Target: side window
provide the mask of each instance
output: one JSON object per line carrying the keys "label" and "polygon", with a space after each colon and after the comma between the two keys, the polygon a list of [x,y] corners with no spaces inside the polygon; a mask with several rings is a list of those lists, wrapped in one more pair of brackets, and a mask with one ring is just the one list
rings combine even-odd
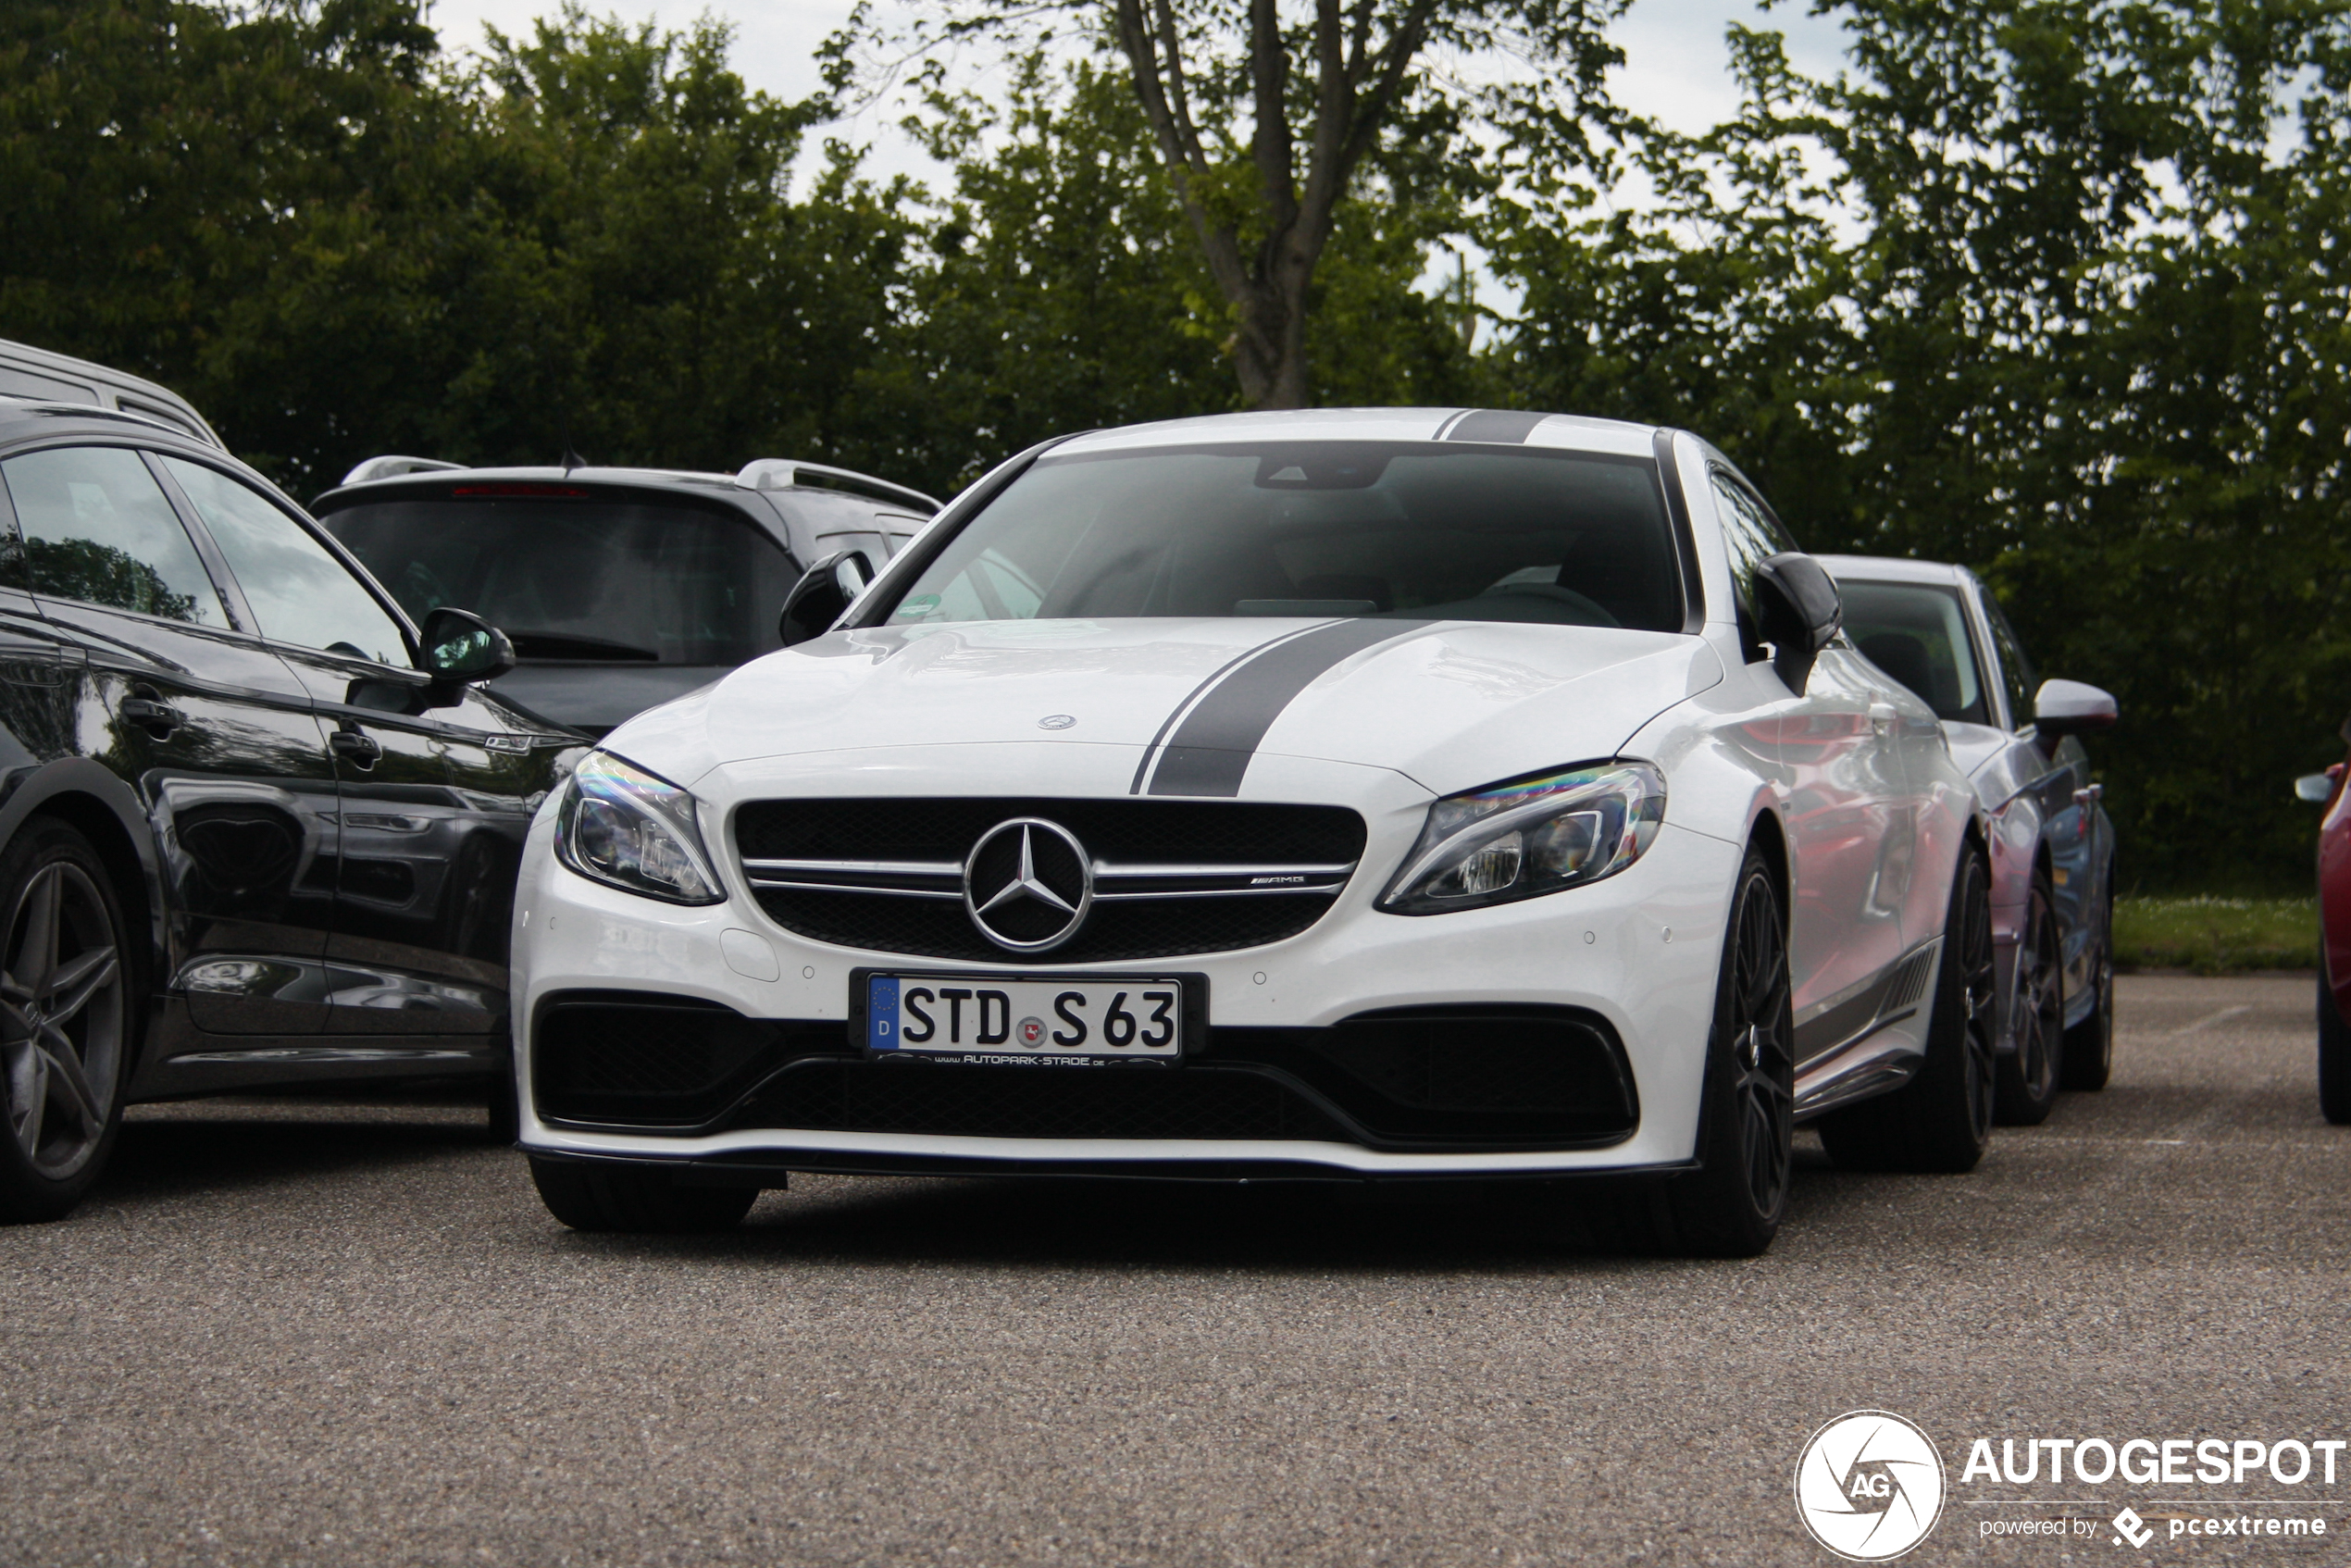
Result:
{"label": "side window", "polygon": [[2003,686],[2008,701],[2011,729],[2021,730],[2034,723],[2034,695],[2039,687],[2031,664],[1996,600],[1987,590],[1983,595]]}
{"label": "side window", "polygon": [[1747,488],[1719,467],[1711,472],[1711,483],[1734,582],[1735,603],[1742,641],[1749,663],[1758,662],[1765,656],[1757,628],[1760,624],[1753,595],[1755,567],[1768,556],[1796,548],[1769,512]]}
{"label": "side window", "polygon": [[31,586],[38,593],[209,627],[228,628],[230,622],[215,586],[162,490],[138,454],[125,448],[55,448],[8,459],[0,468],[18,514],[28,558]]}
{"label": "side window", "polygon": [[410,661],[398,624],[340,561],[285,512],[249,487],[208,467],[167,455],[162,460],[217,542],[266,638],[303,647],[352,655],[404,668]]}

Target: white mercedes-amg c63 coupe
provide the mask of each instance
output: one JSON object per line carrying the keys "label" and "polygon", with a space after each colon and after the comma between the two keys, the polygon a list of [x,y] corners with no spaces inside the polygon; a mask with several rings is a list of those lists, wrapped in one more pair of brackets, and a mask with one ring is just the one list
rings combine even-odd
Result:
{"label": "white mercedes-amg c63 coupe", "polygon": [[584,1229],[725,1226],[790,1171],[1296,1177],[1598,1177],[1578,1191],[1648,1244],[1712,1256],[1761,1251],[1786,1209],[1794,1126],[1812,1119],[1841,1164],[1964,1171],[1979,1159],[1990,1126],[1992,952],[1982,824],[1932,711],[1842,639],[1837,590],[1726,459],[1691,433],[1526,412],[1374,409],[1217,417],[1082,434],[1027,451],[969,489],[879,573],[848,554],[815,564],[783,609],[786,648],[615,729],[538,815],[517,902],[514,1004],[523,1148],[552,1212]]}

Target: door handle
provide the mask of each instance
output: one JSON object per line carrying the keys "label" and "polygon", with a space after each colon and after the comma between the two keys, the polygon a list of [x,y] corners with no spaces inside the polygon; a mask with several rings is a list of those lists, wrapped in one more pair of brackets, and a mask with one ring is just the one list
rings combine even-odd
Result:
{"label": "door handle", "polygon": [[355,728],[342,728],[334,731],[329,739],[331,750],[363,771],[371,769],[383,753],[380,745],[363,731]]}
{"label": "door handle", "polygon": [[121,718],[147,729],[157,739],[165,739],[185,721],[179,711],[154,697],[134,695],[123,699],[118,705],[118,714]]}

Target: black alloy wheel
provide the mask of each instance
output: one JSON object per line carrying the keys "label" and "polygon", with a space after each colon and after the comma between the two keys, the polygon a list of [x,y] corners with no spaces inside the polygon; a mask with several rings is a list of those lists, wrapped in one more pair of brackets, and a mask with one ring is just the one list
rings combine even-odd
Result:
{"label": "black alloy wheel", "polygon": [[2113,1053],[2115,972],[2113,954],[2113,888],[2110,875],[2105,895],[2094,980],[2096,1002],[2089,1014],[2067,1031],[2060,1077],[2062,1089],[2093,1091],[2104,1089],[2110,1079]]}
{"label": "black alloy wheel", "polygon": [[1935,986],[1924,1058],[1909,1082],[1894,1091],[1826,1114],[1818,1124],[1824,1146],[1837,1164],[1849,1169],[1959,1173],[1974,1169],[1988,1144],[1993,1115],[1996,977],[1987,866],[1980,848],[1970,845],[1955,877]]}
{"label": "black alloy wheel", "polygon": [[1749,1258],[1766,1251],[1786,1214],[1791,1186],[1794,1090],[1792,994],[1781,901],[1768,862],[1751,847],[1740,871],[1718,983],[1698,1138],[1698,1169],[1628,1199],[1648,1223],[1650,1243],[1663,1251],[1701,1257]]}
{"label": "black alloy wheel", "polygon": [[0,855],[0,910],[6,911],[5,936],[0,936],[0,1101],[6,1104],[6,1137],[0,1137],[0,1221],[19,1222],[54,1220],[68,1213],[102,1172],[118,1129],[135,1025],[125,926],[104,865],[81,833],[55,820],[35,818]]}
{"label": "black alloy wheel", "polygon": [[2034,872],[2018,952],[2009,1015],[2014,1019],[2015,1051],[1996,1058],[1996,1118],[2004,1125],[2032,1126],[2044,1122],[2054,1109],[2060,1085],[2065,1045],[2062,953],[2052,888],[2045,871]]}

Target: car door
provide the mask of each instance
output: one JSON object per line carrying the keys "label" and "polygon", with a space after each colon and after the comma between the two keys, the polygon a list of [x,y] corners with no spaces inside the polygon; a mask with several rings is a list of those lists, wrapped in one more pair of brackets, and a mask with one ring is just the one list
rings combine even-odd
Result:
{"label": "car door", "polygon": [[234,1034],[306,1034],[323,1028],[327,1015],[324,956],[333,909],[338,833],[333,767],[306,691],[257,638],[203,538],[184,527],[154,456],[129,446],[64,445],[17,454],[0,465],[22,538],[31,598],[44,621],[75,646],[59,653],[56,687],[14,680],[15,702],[31,703],[78,728],[72,749],[102,760],[133,785],[153,825],[168,884],[169,974],[158,978],[187,998],[190,1018],[200,1029]]}
{"label": "car door", "polygon": [[[1784,774],[1783,820],[1790,854],[1789,945],[1798,1065],[1831,1052],[1866,1027],[1876,1014],[1880,992],[1906,950],[1903,905],[1914,869],[1914,840],[1897,743],[1877,672],[1839,640],[1822,651],[1803,691],[1762,715]],[[1712,489],[1742,604],[1742,628],[1752,628],[1754,612],[1744,601],[1754,566],[1769,554],[1795,548],[1764,503],[1735,475],[1719,467],[1712,470]]]}
{"label": "car door", "polygon": [[409,638],[390,609],[322,536],[275,501],[218,468],[174,458],[167,461],[219,548],[271,649],[306,691],[328,735],[339,790],[342,835],[333,925],[327,948],[333,1010],[328,1027],[336,1034],[486,1036],[504,1030],[507,1002],[506,941],[522,840],[547,783],[553,756],[510,712],[469,689],[443,692],[410,666]]}

